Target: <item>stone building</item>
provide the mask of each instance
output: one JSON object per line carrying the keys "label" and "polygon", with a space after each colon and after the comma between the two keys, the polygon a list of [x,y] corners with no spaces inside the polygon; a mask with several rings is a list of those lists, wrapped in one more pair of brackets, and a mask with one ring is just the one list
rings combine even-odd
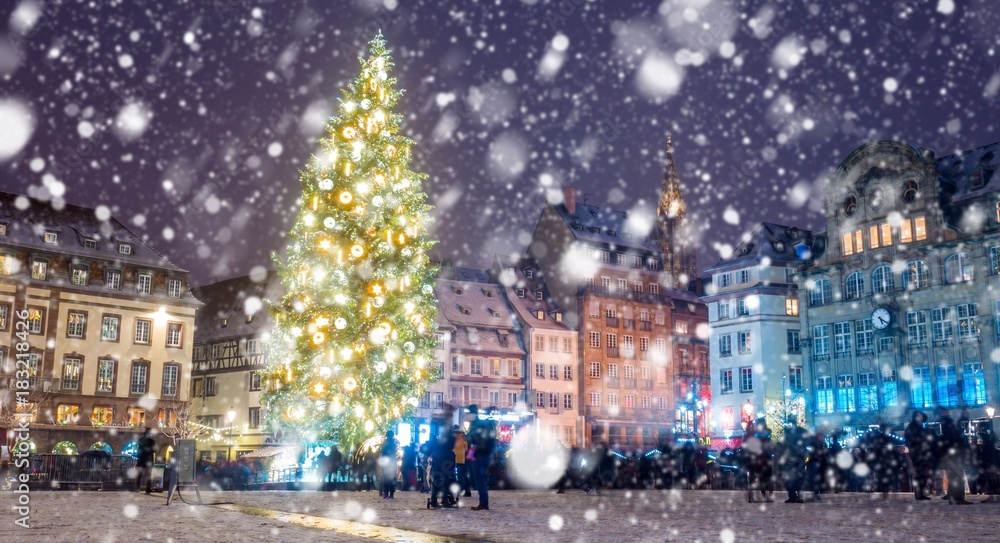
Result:
{"label": "stone building", "polygon": [[804,377],[801,353],[800,300],[795,277],[800,259],[796,249],[811,246],[811,232],[771,223],[761,223],[737,246],[733,253],[706,270],[706,295],[701,298],[708,303],[713,410],[711,416],[711,435],[716,449],[739,447],[746,426],[763,413],[768,415],[768,423],[773,429],[793,415],[804,425]]}
{"label": "stone building", "polygon": [[496,408],[501,441],[509,441],[519,427],[534,423],[533,414],[527,407],[525,393],[525,363],[526,353],[510,309],[505,300],[502,286],[488,282],[488,273],[480,270],[444,269],[436,282],[435,291],[438,298],[440,315],[447,324],[448,341],[446,355],[448,359],[441,377],[447,384],[447,393],[443,399],[461,414],[461,410],[470,405]]}
{"label": "stone building", "polygon": [[1000,345],[997,322],[1000,315],[1000,178],[995,175],[1000,144],[993,144],[938,159],[932,151],[893,141],[870,142],[851,152],[830,177],[825,188],[826,229],[815,236],[801,270],[799,299],[808,410],[817,427],[842,427],[851,435],[883,422],[902,425],[914,410],[924,410],[936,421],[936,408],[969,409],[971,419],[984,420],[987,406],[998,402],[998,373],[994,353]]}
{"label": "stone building", "polygon": [[504,287],[506,299],[511,306],[527,351],[526,372],[527,397],[535,412],[538,435],[543,443],[561,442],[564,446],[569,447],[582,443],[582,425],[579,418],[581,385],[580,361],[577,355],[578,333],[564,322],[562,310],[552,303],[535,263],[529,260],[497,255],[490,273],[492,280]]}
{"label": "stone building", "polygon": [[[262,383],[260,372],[266,363],[263,350],[274,322],[263,305],[265,300],[279,300],[283,290],[276,274],[268,273],[260,277],[243,276],[220,281],[193,289],[194,295],[205,304],[197,314],[193,354],[194,367],[191,385],[190,421],[199,428],[198,449],[200,457],[211,461],[232,460],[245,453],[255,451],[275,441],[275,437],[262,423],[260,396]],[[228,420],[231,411],[234,419]]]}
{"label": "stone building", "polygon": [[[554,304],[563,309],[565,322],[579,332],[578,350],[581,361],[581,401],[585,418],[583,446],[598,440],[625,447],[648,447],[675,436],[675,431],[694,433],[694,417],[677,426],[681,407],[690,392],[703,403],[709,400],[707,310],[694,290],[687,290],[688,285],[696,287],[694,253],[685,234],[683,201],[672,159],[672,149],[668,148],[667,170],[661,189],[657,215],[652,221],[612,208],[579,202],[575,188],[565,188],[563,202],[544,207],[526,253],[535,264]],[[704,436],[704,416],[698,422],[700,436]]]}
{"label": "stone building", "polygon": [[[65,204],[56,209],[53,204],[10,193],[0,193],[0,399],[0,428],[12,428],[16,415],[27,414],[31,421],[30,440],[37,452],[51,453],[58,443],[59,452],[83,451],[96,446],[118,454],[147,427],[174,427],[178,410],[188,398],[195,314],[200,304],[187,289],[187,271],[177,267],[107,211]],[[30,393],[23,404],[15,405],[15,396],[25,387]],[[15,369],[27,369],[27,379],[18,379]],[[166,447],[171,441],[159,434],[159,444]]]}

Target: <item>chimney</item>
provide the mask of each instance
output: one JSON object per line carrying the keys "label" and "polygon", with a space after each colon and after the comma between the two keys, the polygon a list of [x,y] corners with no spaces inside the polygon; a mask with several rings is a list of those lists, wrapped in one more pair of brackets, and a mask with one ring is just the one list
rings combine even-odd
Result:
{"label": "chimney", "polygon": [[566,187],[563,189],[564,195],[564,204],[571,215],[576,213],[576,189],[572,187]]}

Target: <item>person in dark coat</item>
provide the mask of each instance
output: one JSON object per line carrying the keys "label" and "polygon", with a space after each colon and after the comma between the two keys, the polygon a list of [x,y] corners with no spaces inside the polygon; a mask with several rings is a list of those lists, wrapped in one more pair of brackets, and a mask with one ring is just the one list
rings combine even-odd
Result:
{"label": "person in dark coat", "polygon": [[[455,445],[455,435],[446,428],[441,430],[441,434],[438,438],[430,457],[431,491],[431,497],[428,505],[432,508],[445,507],[456,507],[458,497],[453,494],[450,487],[456,482],[456,466],[454,449]],[[441,495],[441,502],[438,502],[438,495]]]}
{"label": "person in dark coat", "polygon": [[[749,454],[753,473],[756,477],[757,481],[756,489],[760,491],[762,500],[769,503],[773,501],[773,493],[775,488],[773,463],[774,459],[774,448],[771,438],[771,433],[764,419],[760,418],[756,423],[753,436],[744,443],[744,448]],[[753,488],[751,486],[751,497]]]}
{"label": "person in dark coat", "polygon": [[887,501],[897,467],[895,463],[894,444],[888,435],[888,425],[880,425],[880,429],[869,433],[868,446],[866,453],[866,461],[870,468],[875,490],[882,493],[882,499]]}
{"label": "person in dark coat", "polygon": [[396,473],[397,469],[396,460],[398,444],[394,436],[394,432],[390,430],[386,434],[386,438],[381,449],[379,461],[379,473],[382,498],[386,499],[394,499]]}
{"label": "person in dark coat", "polygon": [[403,447],[402,463],[401,470],[404,490],[415,490],[417,481],[417,458],[418,454],[416,445],[413,442]]}
{"label": "person in dark coat", "polygon": [[152,491],[152,468],[157,449],[155,441],[151,436],[151,428],[146,428],[137,443],[138,447],[138,453],[136,467],[139,470],[136,478],[136,491],[141,490],[142,481],[145,480],[146,484],[145,494],[150,494]]}
{"label": "person in dark coat", "polygon": [[788,498],[785,503],[804,503],[802,492],[805,479],[805,468],[809,438],[807,431],[795,424],[795,418],[789,417],[783,440],[780,460],[785,476]]}
{"label": "person in dark coat", "polygon": [[908,447],[910,460],[913,466],[914,494],[916,500],[931,500],[927,493],[933,482],[933,470],[934,460],[933,435],[923,426],[927,419],[926,414],[920,411],[915,411],[904,432],[904,437]]}
{"label": "person in dark coat", "polygon": [[472,422],[468,436],[469,443],[474,448],[473,477],[479,498],[479,504],[471,508],[475,510],[489,510],[488,483],[488,473],[496,446],[496,426],[490,418],[478,418],[478,406],[470,405],[467,409],[476,419]]}
{"label": "person in dark coat", "polygon": [[941,452],[940,461],[948,476],[948,487],[946,496],[950,504],[967,505],[973,503],[965,499],[964,463],[969,449],[969,445],[959,425],[949,416],[948,411],[944,410],[940,419],[941,429]]}

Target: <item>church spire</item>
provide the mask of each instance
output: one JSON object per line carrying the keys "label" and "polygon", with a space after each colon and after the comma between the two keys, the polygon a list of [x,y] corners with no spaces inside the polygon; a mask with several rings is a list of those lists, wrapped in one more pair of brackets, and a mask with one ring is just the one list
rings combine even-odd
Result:
{"label": "church spire", "polygon": [[667,135],[665,172],[661,187],[657,213],[661,221],[668,218],[683,221],[687,212],[680,186],[679,177],[676,171],[674,160],[671,134],[668,131]]}
{"label": "church spire", "polygon": [[686,209],[674,160],[671,134],[667,132],[665,174],[661,185],[657,212],[659,227],[659,244],[664,260],[664,270],[670,274],[670,279],[676,288],[685,289],[690,281],[694,280],[697,274],[696,259],[691,228],[686,219]]}

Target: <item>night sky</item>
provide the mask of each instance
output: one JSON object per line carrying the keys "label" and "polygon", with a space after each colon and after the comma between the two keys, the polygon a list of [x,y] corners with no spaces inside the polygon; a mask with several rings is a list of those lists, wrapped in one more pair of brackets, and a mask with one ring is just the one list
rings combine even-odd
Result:
{"label": "night sky", "polygon": [[347,81],[354,77],[364,43],[381,28],[395,54],[405,132],[419,142],[413,167],[430,175],[426,187],[436,208],[437,257],[459,266],[488,267],[495,252],[523,253],[545,198],[564,186],[578,186],[589,203],[605,203],[620,209],[651,208],[662,177],[666,133],[670,130],[689,212],[700,232],[699,266],[710,266],[760,220],[822,228],[818,192],[826,176],[855,148],[870,139],[897,139],[944,155],[998,141],[1000,12],[991,1],[932,0],[844,2],[686,0],[593,2],[582,0],[407,1],[403,0],[312,1],[223,0],[178,2],[4,0],[0,5],[0,189],[93,207],[104,205],[200,284],[270,265],[270,252],[283,250],[300,193],[298,175]]}

